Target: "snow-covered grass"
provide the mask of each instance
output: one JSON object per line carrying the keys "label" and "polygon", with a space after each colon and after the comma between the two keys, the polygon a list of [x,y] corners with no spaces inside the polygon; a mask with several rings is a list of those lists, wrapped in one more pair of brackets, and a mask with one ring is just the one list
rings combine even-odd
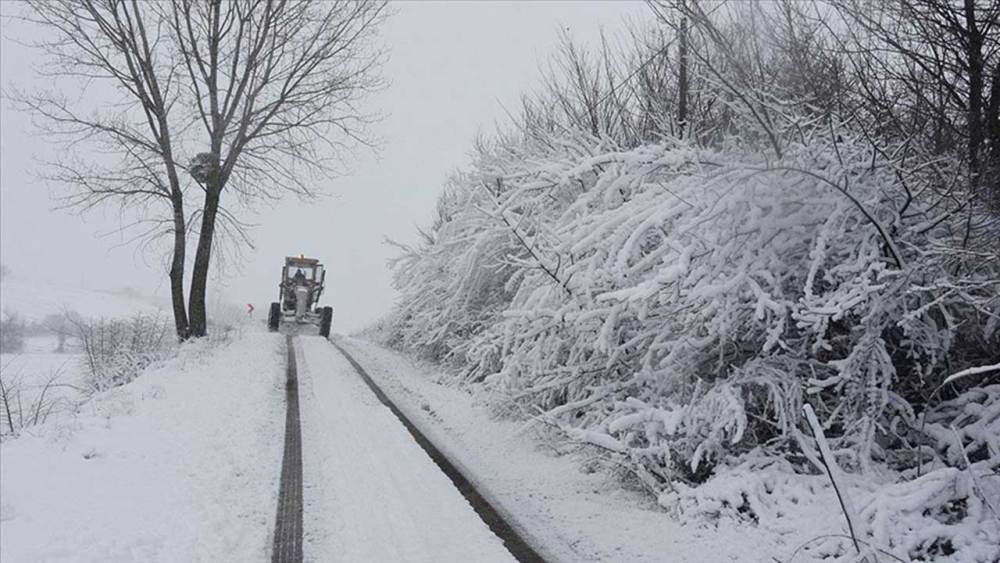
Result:
{"label": "snow-covered grass", "polygon": [[284,413],[283,340],[277,335],[252,332],[228,344],[218,345],[205,341],[182,346],[177,356],[148,370],[142,377],[130,383],[93,396],[72,412],[63,412],[0,446],[0,560],[19,563],[137,561],[151,562],[240,561],[266,560],[269,554],[280,467]]}
{"label": "snow-covered grass", "polygon": [[57,413],[74,406],[81,396],[83,382],[80,376],[80,354],[57,354],[52,352],[55,346],[55,338],[47,337],[27,338],[25,351],[20,354],[0,354],[0,437],[6,437],[44,420]]}

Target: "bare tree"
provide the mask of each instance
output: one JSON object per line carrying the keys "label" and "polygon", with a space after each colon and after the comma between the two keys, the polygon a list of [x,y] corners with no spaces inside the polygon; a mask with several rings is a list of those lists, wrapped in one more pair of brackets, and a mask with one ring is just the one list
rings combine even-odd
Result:
{"label": "bare tree", "polygon": [[362,95],[381,85],[375,71],[382,57],[372,44],[374,32],[386,13],[384,1],[336,1],[324,2],[253,0],[235,2],[172,0],[169,26],[182,59],[206,150],[201,152],[201,168],[192,172],[204,191],[203,213],[193,271],[189,309],[192,335],[203,336],[206,330],[205,296],[213,243],[223,192],[227,187],[241,198],[276,197],[282,190],[311,198],[317,191],[308,172],[334,173],[346,139],[362,141],[358,134],[369,118],[356,107]]}
{"label": "bare tree", "polygon": [[[228,225],[245,241],[242,224],[230,209],[290,193],[309,198],[322,191],[314,182],[341,172],[345,150],[365,140],[364,129],[370,118],[357,106],[364,95],[383,84],[376,72],[383,58],[374,36],[387,11],[384,1],[231,0],[148,2],[133,0],[31,0],[32,20],[54,30],[59,38],[41,45],[55,54],[48,73],[87,79],[110,79],[122,95],[122,106],[102,105],[96,117],[82,117],[65,98],[51,92],[19,98],[47,126],[66,137],[72,146],[96,140],[117,159],[101,166],[80,160],[55,164],[55,179],[77,187],[72,204],[87,207],[114,198],[130,209],[165,197],[171,204],[175,244],[171,272],[175,322],[180,338],[205,336],[207,329],[205,300],[215,238]],[[184,243],[186,235],[182,175],[185,169],[203,191],[203,203],[195,212],[200,220],[186,317],[183,306]],[[163,217],[155,215],[151,219],[157,226]]]}
{"label": "bare tree", "polygon": [[680,0],[680,20],[678,32],[679,47],[678,50],[678,102],[677,118],[679,129],[679,137],[684,137],[684,129],[688,119],[688,101],[690,89],[688,78],[688,67],[689,63],[688,46],[688,35],[686,9],[686,4],[684,0]]}
{"label": "bare tree", "polygon": [[[932,132],[932,143],[936,152],[952,152],[960,154],[966,164],[971,191],[1000,210],[1000,0],[897,0],[876,2],[869,0],[831,0],[838,13],[849,24],[843,48],[860,72],[863,93],[873,93],[862,100],[865,104],[882,109],[903,136],[922,136],[923,130]],[[886,87],[879,87],[879,81],[889,82],[894,96],[887,100]]]}
{"label": "bare tree", "polygon": [[[189,334],[184,298],[184,276],[186,237],[184,189],[175,155],[178,132],[184,127],[176,109],[180,96],[176,59],[164,45],[169,39],[148,6],[137,2],[87,0],[77,1],[30,1],[26,19],[40,26],[44,32],[34,45],[48,56],[44,64],[37,68],[40,74],[53,80],[51,88],[30,92],[14,92],[14,102],[30,112],[47,138],[63,144],[59,159],[47,162],[41,177],[71,187],[70,193],[61,199],[64,206],[87,210],[106,203],[117,203],[124,212],[131,211],[129,225],[138,229],[135,239],[149,243],[165,234],[173,237],[169,274],[176,335],[184,340]],[[78,101],[85,98],[66,95],[70,82],[86,94],[105,86],[118,94],[117,99],[87,105]]]}
{"label": "bare tree", "polygon": [[633,43],[632,51],[621,48],[602,35],[599,51],[590,52],[563,35],[552,65],[545,74],[542,88],[532,95],[522,97],[521,114],[514,119],[520,132],[534,140],[544,142],[550,132],[571,129],[584,130],[596,137],[607,137],[625,146],[634,146],[660,136],[674,125],[674,119],[659,114],[669,105],[673,89],[664,76],[670,73],[666,47],[662,43],[662,35],[657,34],[651,45],[650,37],[656,30],[633,29],[627,40]]}

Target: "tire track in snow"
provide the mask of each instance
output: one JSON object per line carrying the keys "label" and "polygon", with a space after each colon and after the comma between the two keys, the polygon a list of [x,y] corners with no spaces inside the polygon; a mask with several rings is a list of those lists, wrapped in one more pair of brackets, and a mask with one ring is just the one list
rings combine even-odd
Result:
{"label": "tire track in snow", "polygon": [[301,563],[303,559],[303,545],[302,456],[297,373],[293,336],[286,335],[287,358],[286,379],[286,399],[287,405],[285,435],[285,445],[282,464],[272,559],[272,563]]}
{"label": "tire track in snow", "polygon": [[450,461],[401,411],[385,394],[371,378],[364,369],[343,347],[331,340],[330,343],[343,355],[381,403],[390,409],[420,446],[451,481],[493,533],[502,540],[504,545],[514,558],[521,563],[545,563],[545,561],[517,532],[483,496],[474,486]]}

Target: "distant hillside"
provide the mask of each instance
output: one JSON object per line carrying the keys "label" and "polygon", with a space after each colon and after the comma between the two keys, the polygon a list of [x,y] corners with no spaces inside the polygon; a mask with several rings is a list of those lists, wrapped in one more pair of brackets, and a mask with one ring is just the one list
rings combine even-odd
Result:
{"label": "distant hillside", "polygon": [[27,279],[11,275],[0,282],[0,310],[17,312],[25,320],[40,320],[51,314],[58,314],[66,310],[71,310],[85,317],[119,317],[128,316],[140,311],[152,313],[161,312],[166,315],[170,312],[155,304],[153,298],[141,296],[107,292],[67,286]]}

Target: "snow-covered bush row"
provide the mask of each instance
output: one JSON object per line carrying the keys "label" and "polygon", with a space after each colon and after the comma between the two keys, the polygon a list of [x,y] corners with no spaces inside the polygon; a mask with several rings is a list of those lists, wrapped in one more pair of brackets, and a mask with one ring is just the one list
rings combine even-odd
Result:
{"label": "snow-covered bush row", "polygon": [[[524,146],[524,156],[500,147],[480,159],[473,174],[456,178],[441,198],[438,220],[419,249],[410,249],[397,265],[397,284],[403,293],[398,334],[400,344],[462,368],[466,381],[484,381],[504,393],[510,403],[531,413],[544,412],[577,432],[576,437],[613,451],[628,451],[661,482],[678,474],[691,479],[726,455],[758,447],[791,452],[802,446],[796,423],[802,401],[811,400],[849,464],[865,470],[871,460],[916,450],[917,412],[945,376],[996,354],[1000,267],[988,248],[960,247],[969,212],[956,213],[927,189],[915,194],[913,183],[927,180],[841,136],[835,149],[823,138],[789,148],[782,159],[735,150],[700,149],[666,143],[622,151],[606,142],[579,136],[560,145]],[[892,460],[905,467],[915,460]]]}
{"label": "snow-covered bush row", "polygon": [[[667,509],[714,518],[762,521],[784,512],[772,491],[804,481],[815,494],[832,463],[852,473],[858,539],[811,547],[814,558],[851,559],[866,545],[904,560],[996,561],[1000,416],[1000,219],[988,193],[997,182],[959,133],[951,142],[935,134],[922,104],[928,81],[891,53],[877,69],[864,32],[860,54],[848,53],[819,8],[807,15],[796,2],[718,4],[734,8],[724,16],[697,3],[657,3],[661,23],[682,35],[689,22],[692,87],[669,66],[668,41],[655,35],[620,67],[606,44],[597,63],[568,45],[547,88],[527,102],[514,132],[479,146],[472,166],[449,183],[440,199],[435,221],[395,264],[395,285],[403,295],[393,315],[372,334],[392,345],[448,365],[457,382],[483,389],[497,412],[546,424],[564,439],[597,452],[653,492]],[[776,486],[746,478],[748,460],[765,460]],[[814,433],[825,435],[831,453],[820,458]],[[964,109],[954,126],[973,137]],[[806,404],[817,414],[816,424],[804,423]],[[694,111],[675,107],[687,93]],[[900,76],[917,94],[898,88]],[[925,33],[921,12],[914,34]]]}
{"label": "snow-covered bush row", "polygon": [[[482,152],[470,172],[453,178],[440,199],[437,218],[418,248],[406,248],[396,265],[396,284],[403,296],[384,338],[391,344],[449,365],[463,383],[486,386],[498,412],[534,416],[560,430],[564,438],[602,450],[614,464],[628,466],[653,492],[671,491],[676,482],[702,483],[719,464],[732,464],[748,452],[787,460],[800,471],[820,465],[801,407],[808,401],[817,412],[841,466],[877,478],[888,467],[907,479],[963,469],[984,462],[994,472],[1000,459],[1000,401],[989,371],[939,387],[950,373],[996,363],[1000,349],[1000,262],[995,258],[1000,234],[995,218],[939,188],[955,171],[941,164],[916,169],[848,133],[830,128],[789,144],[781,157],[738,146],[710,150],[669,141],[625,150],[610,141],[577,134],[502,144]],[[968,518],[989,519],[989,511],[969,511]],[[875,504],[864,517],[877,520],[881,505]]]}
{"label": "snow-covered bush row", "polygon": [[168,320],[162,317],[138,313],[129,318],[72,319],[75,335],[80,341],[85,387],[89,393],[99,392],[128,383],[134,379],[152,364],[167,357],[171,350],[170,328]]}

